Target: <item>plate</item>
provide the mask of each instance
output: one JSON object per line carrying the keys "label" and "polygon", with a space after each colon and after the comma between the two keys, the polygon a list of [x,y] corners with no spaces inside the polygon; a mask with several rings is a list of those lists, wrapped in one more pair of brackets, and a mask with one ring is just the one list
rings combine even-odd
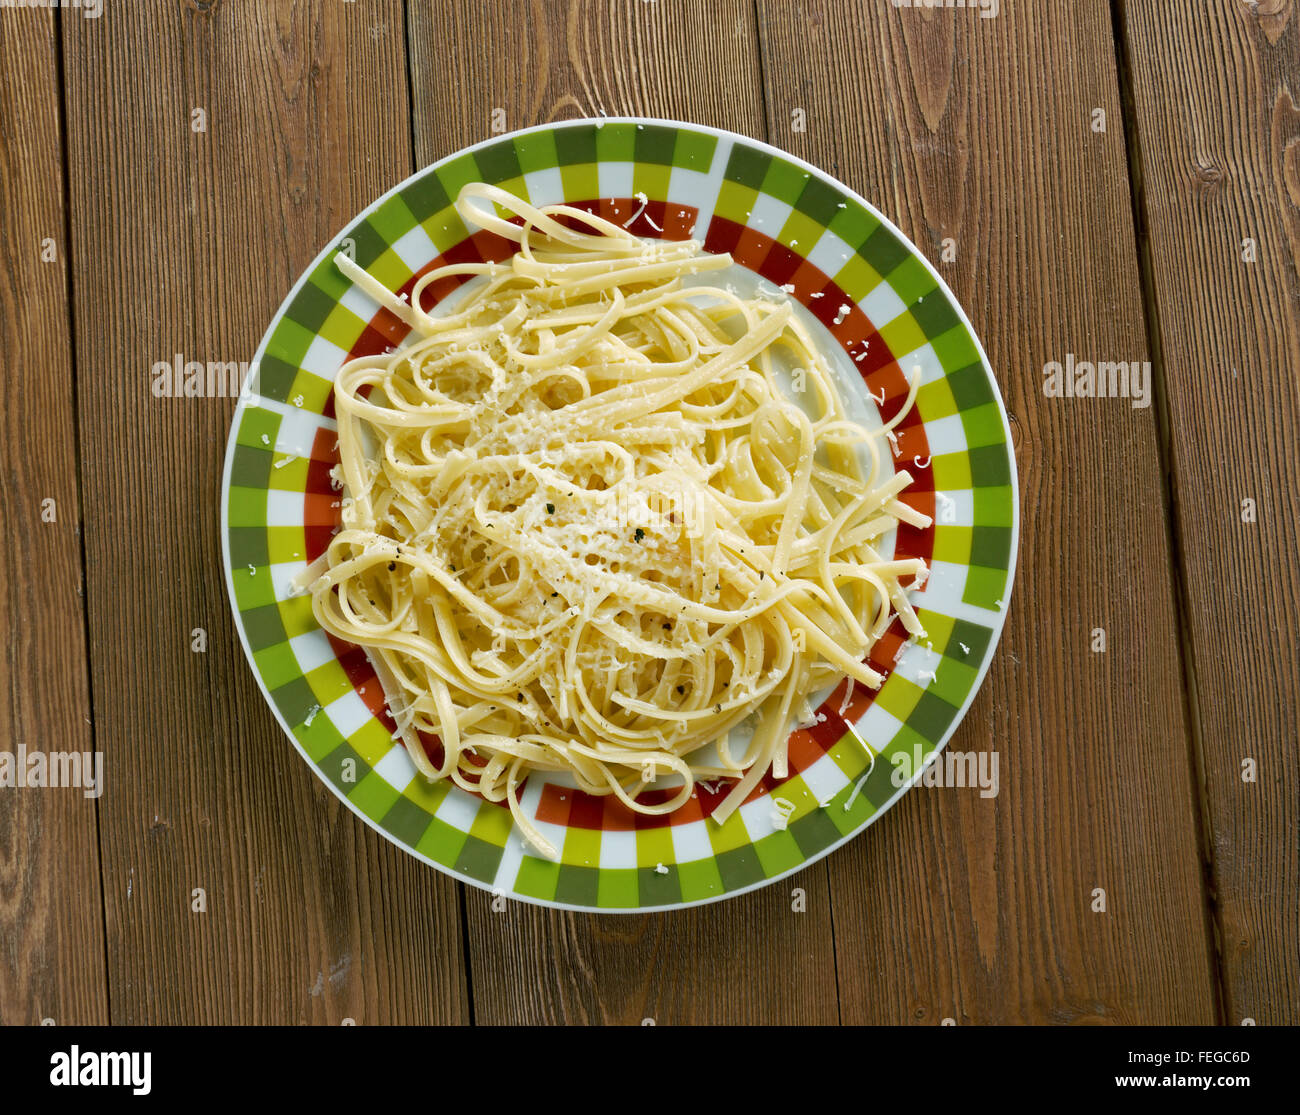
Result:
{"label": "plate", "polygon": [[[487,140],[426,168],[376,200],[323,249],[277,311],[256,354],[232,423],[221,492],[225,574],[240,639],[269,705],[301,756],[357,815],[410,853],[465,882],[519,900],[563,908],[628,912],[717,901],[774,882],[833,851],[881,816],[924,773],[969,774],[969,763],[932,766],[972,701],[996,648],[1011,588],[1019,528],[1016,468],[1005,411],[991,368],[969,322],[933,265],[872,205],[819,169],[761,142],[703,126],[649,119],[614,118],[550,124]],[[888,678],[878,691],[837,689],[820,707],[821,721],[791,736],[787,780],[767,779],[721,826],[707,816],[719,798],[702,788],[686,807],[668,816],[632,815],[614,799],[580,794],[556,776],[530,776],[522,803],[563,855],[558,864],[537,854],[515,829],[509,810],[447,783],[427,783],[391,733],[381,689],[362,650],[327,638],[291,579],[327,546],[340,514],[329,473],[337,457],[331,381],[345,360],[401,343],[405,327],[341,276],[331,258],[342,249],[391,290],[408,290],[420,273],[445,263],[505,258],[506,242],[485,232],[470,234],[450,206],[462,184],[487,181],[539,204],[580,204],[645,236],[701,239],[710,252],[729,252],[752,279],[784,288],[805,308],[841,373],[880,420],[888,420],[902,403],[915,368],[923,380],[914,407],[897,431],[896,457],[916,478],[903,498],[935,521],[927,530],[899,526],[894,553],[925,558],[933,570],[923,589],[911,594],[928,637],[909,642],[896,621],[870,659]]]}

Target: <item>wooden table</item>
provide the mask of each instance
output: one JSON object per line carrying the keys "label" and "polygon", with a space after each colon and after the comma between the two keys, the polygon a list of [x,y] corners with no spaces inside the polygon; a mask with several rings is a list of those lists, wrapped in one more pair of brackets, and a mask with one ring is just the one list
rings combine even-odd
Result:
{"label": "wooden table", "polygon": [[[117,3],[0,12],[0,316],[4,337],[1,747],[104,752],[106,791],[0,789],[0,1022],[623,1023],[1300,1023],[1300,572],[1297,568],[1300,372],[1300,14],[1289,0],[983,0],[990,9],[907,10],[888,0],[573,0]],[[498,130],[596,113],[661,116],[735,129],[812,160],[875,202],[938,264],[982,336],[1013,419],[1024,521],[1017,584],[995,665],[951,746],[1000,753],[1001,794],[917,789],[854,843],[786,882],[715,906],[635,917],[562,914],[511,902],[506,910],[392,847],[348,812],[292,752],[259,693],[232,628],[221,569],[217,495],[233,401],[154,399],[149,371],[158,360],[245,361],[298,272],[356,211],[414,170]],[[1043,367],[1074,359],[1152,362],[1153,401],[1048,398]]]}

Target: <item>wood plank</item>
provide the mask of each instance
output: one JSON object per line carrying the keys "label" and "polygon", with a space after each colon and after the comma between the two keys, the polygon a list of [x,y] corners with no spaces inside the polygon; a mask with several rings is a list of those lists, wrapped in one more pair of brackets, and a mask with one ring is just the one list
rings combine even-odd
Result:
{"label": "wood plank", "polygon": [[564,4],[539,0],[484,0],[470,5],[407,0],[416,162],[427,162],[489,137],[493,130],[510,131],[551,120],[626,114],[692,121],[764,139],[765,131],[752,5],[740,0],[647,3],[643,0],[569,0]]}
{"label": "wood plank", "polygon": [[[1042,369],[1048,361],[1148,359],[1111,26],[1106,3],[1036,6],[1030,19],[1008,10],[984,19],[977,9],[905,10],[887,4],[758,1],[771,139],[835,173],[882,209],[935,261],[946,238],[955,240],[956,259],[941,268],[985,344],[1017,431],[1023,519],[1018,577],[1004,639],[984,688],[949,747],[1000,753],[1000,794],[987,800],[971,790],[915,790],[866,835],[830,859],[842,1012],[845,1023],[1213,1022],[1216,1008],[1201,881],[1154,412],[1121,399],[1046,399]],[[1108,650],[1090,652],[1092,630],[1105,628]],[[796,106],[806,108],[807,131],[790,130]],[[1107,113],[1107,131],[1092,131],[1093,108]],[[1106,913],[1091,911],[1096,887],[1106,891]]]}
{"label": "wood plank", "polygon": [[[466,890],[475,1020],[480,1023],[687,1023],[818,1023],[838,1020],[825,866],[819,864],[778,885],[713,906],[680,912],[627,916],[555,912],[515,903],[493,914],[489,895]],[[747,2],[647,4],[637,0],[587,0],[563,5],[492,0],[474,5],[411,4],[409,29],[417,162],[424,165],[490,135],[493,108],[503,108],[505,129],[586,115],[645,115],[697,121],[759,137],[765,135],[752,5]],[[805,889],[807,912],[794,913],[791,891]]]}
{"label": "wood plank", "polygon": [[[4,404],[0,411],[0,520],[18,544],[7,546],[0,564],[3,604],[0,608],[0,749],[15,763],[21,747],[33,752],[93,752],[85,642],[74,392],[67,299],[67,267],[56,16],[49,9],[6,12],[0,22],[0,244],[0,334],[5,337]],[[79,788],[0,787],[0,993],[0,1024],[101,1024],[108,1020],[95,801]]]}
{"label": "wood plank", "polygon": [[[86,536],[97,733],[113,775],[101,805],[112,1018],[119,1023],[455,1022],[467,1015],[456,887],[364,827],[318,782],[276,726],[239,648],[229,616],[220,558],[218,491],[233,399],[154,399],[151,368],[159,360],[246,361],[294,277],[356,211],[411,170],[402,9],[322,1],[314,4],[180,6],[162,14],[119,5],[107,19],[64,21],[77,342],[87,515]],[[191,652],[191,631],[207,630],[207,653]],[[195,887],[206,890],[207,913],[191,912]],[[206,131],[193,131],[194,109],[206,111]]]}
{"label": "wood plank", "polygon": [[[1227,1022],[1290,1025],[1300,1022],[1300,870],[1300,761],[1296,747],[1300,710],[1300,517],[1293,494],[1300,485],[1300,93],[1300,12],[1279,3],[1166,4],[1136,0],[1121,5],[1135,110],[1147,257],[1152,285],[1179,553],[1184,643],[1191,681],[1207,856],[1211,868]],[[1246,761],[1255,763],[1254,781],[1244,779]],[[1254,521],[1246,521],[1246,499],[1254,500]]]}

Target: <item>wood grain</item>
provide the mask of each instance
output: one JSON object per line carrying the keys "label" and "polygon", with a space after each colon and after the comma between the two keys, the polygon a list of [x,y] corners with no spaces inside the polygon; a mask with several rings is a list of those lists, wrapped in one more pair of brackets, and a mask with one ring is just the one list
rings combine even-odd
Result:
{"label": "wood grain", "polygon": [[[102,19],[64,22],[80,409],[87,515],[88,596],[97,736],[114,776],[101,805],[112,1018],[119,1023],[455,1022],[468,1017],[456,887],[368,830],[323,787],[282,736],[253,680],[231,625],[221,566],[217,496],[233,399],[154,399],[150,369],[158,360],[248,360],[285,291],[322,245],[360,208],[411,171],[403,14],[400,4],[190,4],[155,13],[116,5]],[[191,652],[191,630],[208,631],[207,653]],[[196,887],[206,891],[206,913],[192,912]],[[206,112],[206,130],[194,131],[195,108]]]}
{"label": "wood grain", "polygon": [[[1194,805],[1154,415],[1121,399],[1057,399],[1044,397],[1042,367],[1054,359],[1145,360],[1147,355],[1112,33],[1106,4],[1004,6],[996,19],[970,9],[900,10],[888,4],[758,1],[771,139],[833,172],[874,202],[935,261],[946,237],[956,241],[956,259],[941,269],[981,336],[1014,420],[1023,512],[1017,582],[1002,643],[982,692],[949,747],[1000,753],[1000,794],[988,800],[969,790],[915,790],[867,834],[829,859],[844,1022],[1048,1023],[1053,1022],[1204,1023],[1215,1021],[1214,985],[1195,841]],[[807,132],[791,131],[793,106],[807,107]],[[1092,630],[1106,630],[1107,651],[1090,652]],[[1107,113],[1107,131],[1091,130],[1094,107]],[[1092,912],[1096,889],[1105,890],[1106,912]]]}
{"label": "wood grain", "polygon": [[[0,519],[14,543],[5,547],[0,568],[0,748],[16,762],[20,747],[35,752],[93,752],[82,605],[83,579],[72,364],[70,347],[58,57],[54,14],[48,10],[5,12],[0,20],[0,276],[0,335],[6,339],[3,366],[4,405],[0,409]],[[38,1023],[47,1018],[60,1025],[104,1023],[107,1019],[96,802],[77,788],[3,787],[0,795],[0,1024]]]}
{"label": "wood grain", "polygon": [[416,161],[431,161],[491,136],[494,109],[505,110],[498,130],[511,131],[547,121],[604,115],[647,115],[721,127],[763,139],[765,132],[753,7],[745,0],[666,0],[660,4],[634,0],[483,0],[462,4],[428,0],[407,0]]}
{"label": "wood grain", "polygon": [[[494,914],[489,896],[471,889],[466,896],[475,1018],[478,1023],[659,1023],[824,1023],[838,1020],[826,873],[820,864],[774,887],[716,905],[681,912],[617,917],[548,911],[516,903]],[[417,162],[425,164],[490,135],[493,108],[503,108],[508,129],[584,115],[645,115],[699,122],[761,137],[765,134],[752,4],[680,2],[649,4],[636,0],[551,4],[505,1],[469,5],[412,3],[410,13],[412,92]],[[795,913],[792,890],[805,888],[806,912]],[[458,107],[448,112],[448,86]]]}
{"label": "wood grain", "polygon": [[[1300,13],[1289,3],[1122,4],[1134,100],[1153,315],[1157,324],[1171,486],[1180,560],[1184,650],[1194,702],[1198,767],[1202,780],[1206,856],[1212,873],[1227,1022],[1294,1025],[1300,1022],[1300,592],[1297,432],[1300,428]],[[1253,522],[1242,504],[1254,500]]]}

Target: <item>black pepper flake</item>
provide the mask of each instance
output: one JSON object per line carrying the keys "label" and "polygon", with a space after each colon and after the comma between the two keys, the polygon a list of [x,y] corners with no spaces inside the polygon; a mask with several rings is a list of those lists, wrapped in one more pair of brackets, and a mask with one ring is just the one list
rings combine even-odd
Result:
{"label": "black pepper flake", "polygon": [[662,625],[664,630],[671,630],[671,624],[666,622]]}
{"label": "black pepper flake", "polygon": [[518,693],[516,697],[517,701],[523,701],[524,697],[522,693]]}
{"label": "black pepper flake", "polygon": [[637,527],[634,533],[634,541],[640,543],[645,536],[645,532],[643,528]]}
{"label": "black pepper flake", "polygon": [[558,592],[554,591],[549,595],[553,598],[557,596]]}
{"label": "black pepper flake", "polygon": [[396,568],[396,563],[391,560],[388,564],[388,570],[393,572]]}
{"label": "black pepper flake", "polygon": [[678,685],[676,687],[676,691],[679,695],[684,693],[684,686]]}
{"label": "black pepper flake", "polygon": [[718,705],[715,705],[715,713],[719,713],[723,710],[720,704],[716,704]]}
{"label": "black pepper flake", "polygon": [[555,505],[552,503],[546,503],[546,509],[548,514],[554,514],[555,510]]}

